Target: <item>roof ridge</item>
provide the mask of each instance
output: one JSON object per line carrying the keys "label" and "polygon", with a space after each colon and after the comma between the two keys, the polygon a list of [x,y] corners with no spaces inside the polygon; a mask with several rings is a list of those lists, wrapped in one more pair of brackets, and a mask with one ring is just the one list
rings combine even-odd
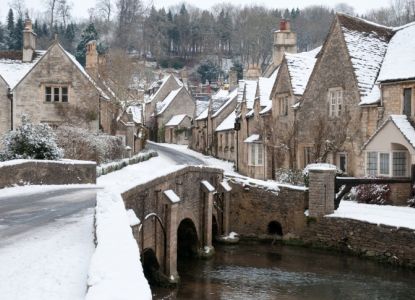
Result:
{"label": "roof ridge", "polygon": [[380,24],[366,19],[340,12],[336,12],[337,17],[338,16],[345,17],[349,19],[353,19],[360,22],[374,27],[378,27],[380,29],[385,29],[393,31],[394,29],[394,27],[392,27]]}

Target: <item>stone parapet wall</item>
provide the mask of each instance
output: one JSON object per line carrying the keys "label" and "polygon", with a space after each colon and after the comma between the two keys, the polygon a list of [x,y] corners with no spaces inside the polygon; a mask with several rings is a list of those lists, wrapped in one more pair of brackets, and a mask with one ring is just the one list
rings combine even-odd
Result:
{"label": "stone parapet wall", "polygon": [[19,185],[55,185],[78,184],[96,184],[96,162],[66,160],[58,161],[36,160],[14,160],[0,163],[0,188],[9,187]]}
{"label": "stone parapet wall", "polygon": [[268,231],[268,225],[273,221],[279,222],[282,228],[283,236],[288,238],[296,237],[306,227],[306,218],[304,214],[308,203],[308,191],[305,189],[297,189],[286,187],[279,187],[279,191],[273,191],[260,187],[249,186],[231,181],[230,185],[232,188],[230,200],[230,217],[229,222],[231,231],[237,232],[241,237],[258,238],[270,238]]}
{"label": "stone parapet wall", "polygon": [[301,239],[305,244],[316,247],[329,248],[376,259],[393,264],[415,267],[415,230],[404,228],[397,228],[392,226],[378,225],[356,220],[338,218],[327,217],[317,220],[309,218],[306,229],[301,235]]}

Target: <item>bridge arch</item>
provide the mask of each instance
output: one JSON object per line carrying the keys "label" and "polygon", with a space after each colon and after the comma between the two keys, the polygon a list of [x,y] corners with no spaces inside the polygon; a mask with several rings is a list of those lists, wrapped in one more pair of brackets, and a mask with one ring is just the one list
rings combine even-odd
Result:
{"label": "bridge arch", "polygon": [[141,255],[141,261],[143,268],[143,270],[144,274],[150,285],[158,284],[157,277],[156,279],[156,275],[160,270],[160,265],[157,258],[155,251],[151,248],[146,248],[142,250]]}
{"label": "bridge arch", "polygon": [[184,218],[179,224],[177,230],[177,257],[181,258],[186,257],[192,257],[197,256],[198,250],[200,248],[200,244],[195,224],[192,219],[188,218]]}
{"label": "bridge arch", "polygon": [[281,223],[275,220],[272,220],[272,221],[268,223],[267,229],[267,233],[271,235],[274,235],[283,236],[283,231]]}

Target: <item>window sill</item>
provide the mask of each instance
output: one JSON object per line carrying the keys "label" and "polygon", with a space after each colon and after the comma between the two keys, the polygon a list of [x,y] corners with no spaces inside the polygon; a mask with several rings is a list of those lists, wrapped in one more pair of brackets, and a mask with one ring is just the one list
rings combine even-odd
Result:
{"label": "window sill", "polygon": [[57,102],[53,101],[49,102],[47,101],[43,101],[44,104],[69,104],[69,102],[65,102],[55,101]]}

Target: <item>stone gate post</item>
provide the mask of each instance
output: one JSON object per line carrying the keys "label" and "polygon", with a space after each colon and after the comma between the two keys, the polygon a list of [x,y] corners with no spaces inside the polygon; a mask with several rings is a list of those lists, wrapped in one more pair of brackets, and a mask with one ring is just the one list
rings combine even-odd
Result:
{"label": "stone gate post", "polygon": [[179,282],[179,276],[177,270],[177,246],[178,210],[178,206],[180,201],[179,197],[172,191],[171,190],[164,192],[164,194],[169,204],[165,206],[166,212],[166,228],[165,226],[166,234],[166,250],[164,272],[166,276],[168,276],[170,282],[175,283]]}
{"label": "stone gate post", "polygon": [[328,167],[322,167],[317,165],[317,166],[309,168],[309,216],[312,217],[319,218],[334,212],[335,187],[335,183],[336,169]]}

